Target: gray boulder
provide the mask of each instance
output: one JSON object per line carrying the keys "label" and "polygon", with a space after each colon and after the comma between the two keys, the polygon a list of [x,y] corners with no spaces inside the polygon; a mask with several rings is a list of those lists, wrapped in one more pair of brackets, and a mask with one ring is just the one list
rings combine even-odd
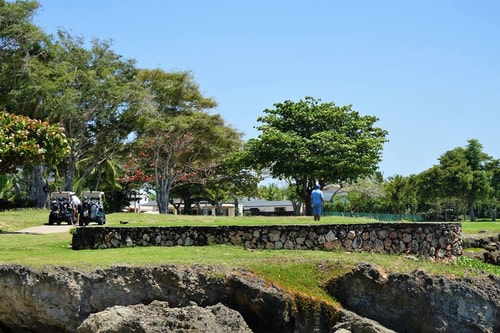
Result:
{"label": "gray boulder", "polygon": [[188,306],[180,308],[170,308],[167,302],[158,301],[154,301],[148,305],[141,304],[128,306],[114,306],[97,313],[91,314],[77,329],[76,333],[111,333],[128,332],[151,333],[210,333],[214,332],[227,333],[251,333],[252,331],[247,325],[241,315],[237,312],[228,308],[220,303],[212,306],[200,307],[194,303]]}
{"label": "gray boulder", "polygon": [[491,275],[486,277],[456,278],[430,275],[425,272],[417,270],[410,274],[386,274],[380,269],[368,263],[362,263],[351,272],[328,283],[327,289],[341,303],[344,308],[354,312],[360,316],[375,320],[384,326],[399,332],[431,333],[440,332],[453,332],[470,333],[483,332],[487,333],[500,332],[500,278]]}

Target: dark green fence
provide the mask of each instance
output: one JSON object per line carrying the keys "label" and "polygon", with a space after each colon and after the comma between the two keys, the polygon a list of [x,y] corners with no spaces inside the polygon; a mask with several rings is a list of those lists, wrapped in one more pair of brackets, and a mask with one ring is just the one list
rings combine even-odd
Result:
{"label": "dark green fence", "polygon": [[394,214],[372,213],[354,213],[352,214],[348,212],[323,212],[323,216],[332,216],[353,217],[357,217],[370,218],[375,219],[381,221],[405,221],[420,222],[424,221],[424,215],[418,214],[413,215],[411,214]]}

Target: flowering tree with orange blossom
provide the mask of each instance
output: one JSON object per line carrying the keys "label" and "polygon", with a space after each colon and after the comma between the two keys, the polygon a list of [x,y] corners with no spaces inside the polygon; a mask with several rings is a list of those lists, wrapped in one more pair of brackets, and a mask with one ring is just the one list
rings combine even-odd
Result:
{"label": "flowering tree with orange blossom", "polygon": [[201,172],[207,165],[220,163],[225,156],[242,146],[241,134],[225,124],[221,116],[208,114],[205,110],[215,107],[216,103],[213,99],[202,96],[197,85],[188,72],[168,73],[156,68],[156,70],[141,70],[138,74],[138,80],[140,84],[150,95],[149,102],[144,104],[142,108],[137,110],[137,138],[135,142],[135,156],[144,173],[152,178],[152,186],[156,194],[159,212],[165,215],[168,211],[170,192],[174,187],[200,177]]}
{"label": "flowering tree with orange blossom", "polygon": [[222,159],[241,145],[240,134],[227,126],[219,115],[210,115],[204,112],[194,112],[189,114],[172,117],[165,121],[154,121],[148,125],[148,130],[144,132],[145,135],[138,140],[140,152],[137,157],[145,174],[152,177],[153,187],[156,193],[159,212],[163,214],[168,213],[170,193],[175,186],[195,181],[200,182],[205,169],[211,165],[221,163]]}

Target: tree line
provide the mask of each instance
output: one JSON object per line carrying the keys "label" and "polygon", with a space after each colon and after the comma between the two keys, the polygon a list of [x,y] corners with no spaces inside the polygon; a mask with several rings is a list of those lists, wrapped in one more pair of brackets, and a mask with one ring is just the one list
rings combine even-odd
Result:
{"label": "tree line", "polygon": [[[138,68],[133,59],[126,59],[114,51],[109,41],[92,40],[89,47],[82,37],[76,37],[61,29],[55,36],[49,35],[33,24],[33,18],[39,8],[39,2],[26,0],[12,2],[0,1],[0,104],[1,118],[15,123],[18,116],[23,116],[24,126],[4,127],[0,130],[0,151],[1,197],[7,201],[25,201],[27,206],[44,207],[50,192],[57,189],[78,192],[85,190],[105,191],[110,211],[120,211],[128,202],[128,194],[135,189],[148,186],[155,191],[160,211],[166,214],[171,193],[188,201],[200,196],[216,202],[230,195],[240,196],[242,191],[252,192],[259,180],[257,175],[241,169],[237,170],[234,162],[224,161],[229,154],[243,147],[242,134],[226,124],[220,115],[208,113],[218,104],[213,98],[203,96],[190,71],[168,72],[161,69]],[[37,131],[30,126],[38,122],[51,124],[50,131],[56,132],[61,142],[56,142],[53,136],[28,135],[30,145],[19,145],[20,137],[31,131]],[[35,146],[37,154],[28,152]]]}
{"label": "tree line", "polygon": [[[382,173],[378,171],[368,176],[360,178],[353,182],[348,182],[326,185],[323,189],[332,193],[331,200],[326,203],[325,211],[342,212],[353,215],[357,213],[369,213],[396,214],[400,216],[422,214],[427,221],[448,221],[469,220],[474,221],[478,218],[496,221],[500,195],[500,160],[494,158],[483,151],[483,147],[477,139],[470,139],[464,147],[458,147],[447,151],[438,158],[439,163],[420,173],[407,176],[396,175],[385,178]],[[275,184],[259,186],[259,197],[269,200],[297,200],[290,186],[279,187]]]}

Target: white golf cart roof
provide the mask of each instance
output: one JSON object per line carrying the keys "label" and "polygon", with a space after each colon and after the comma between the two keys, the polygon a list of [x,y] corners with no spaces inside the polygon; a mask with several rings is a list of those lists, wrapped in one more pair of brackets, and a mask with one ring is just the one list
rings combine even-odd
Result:
{"label": "white golf cart roof", "polygon": [[53,196],[59,199],[64,198],[68,199],[73,195],[75,195],[75,192],[67,191],[56,191],[58,192],[53,192],[52,195]]}
{"label": "white golf cart roof", "polygon": [[103,195],[104,197],[104,192],[98,191],[85,191],[81,193],[84,198],[85,196],[89,198],[95,198],[102,199]]}

